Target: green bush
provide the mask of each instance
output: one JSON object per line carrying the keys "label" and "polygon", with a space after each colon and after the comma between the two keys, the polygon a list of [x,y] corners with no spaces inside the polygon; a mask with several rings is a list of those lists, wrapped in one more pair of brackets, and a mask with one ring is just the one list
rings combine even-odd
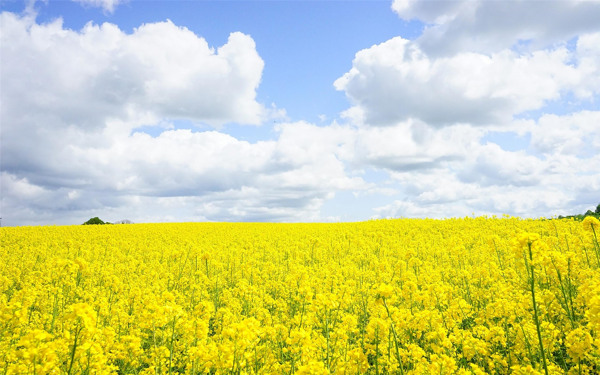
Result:
{"label": "green bush", "polygon": [[92,217],[94,218],[91,218],[82,225],[95,225],[108,224],[106,223],[97,217]]}

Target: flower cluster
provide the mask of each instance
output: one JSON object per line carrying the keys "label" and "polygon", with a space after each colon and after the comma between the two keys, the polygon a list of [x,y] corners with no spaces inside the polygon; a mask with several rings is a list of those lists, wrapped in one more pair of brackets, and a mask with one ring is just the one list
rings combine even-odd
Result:
{"label": "flower cluster", "polygon": [[475,374],[591,374],[600,373],[600,224],[593,220],[525,220],[504,217],[437,220],[385,220],[356,223],[322,224],[256,224],[206,223],[0,228],[0,374]]}

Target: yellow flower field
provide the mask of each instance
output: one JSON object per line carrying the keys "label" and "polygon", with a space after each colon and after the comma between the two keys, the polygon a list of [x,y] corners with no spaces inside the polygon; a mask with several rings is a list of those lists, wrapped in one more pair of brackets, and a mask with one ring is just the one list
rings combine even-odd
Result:
{"label": "yellow flower field", "polygon": [[600,372],[600,223],[591,217],[582,222],[566,220],[522,220],[514,218],[469,218],[442,220],[405,219],[333,224],[252,224],[206,223],[0,228],[0,374],[485,374],[596,374]]}

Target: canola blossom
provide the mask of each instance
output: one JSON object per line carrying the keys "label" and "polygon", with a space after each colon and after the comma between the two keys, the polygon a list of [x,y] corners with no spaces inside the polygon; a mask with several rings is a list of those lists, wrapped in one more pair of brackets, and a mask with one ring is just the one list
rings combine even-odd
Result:
{"label": "canola blossom", "polygon": [[0,374],[460,374],[600,374],[600,230],[598,220],[523,220],[515,218],[466,218],[442,220],[406,219],[327,224],[201,223],[0,228]]}

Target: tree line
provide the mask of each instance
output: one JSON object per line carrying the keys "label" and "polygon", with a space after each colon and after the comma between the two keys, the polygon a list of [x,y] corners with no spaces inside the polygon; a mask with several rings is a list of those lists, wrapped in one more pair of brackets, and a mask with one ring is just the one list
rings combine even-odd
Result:
{"label": "tree line", "polygon": [[106,222],[102,220],[98,217],[93,217],[82,224],[85,225],[95,225],[114,224],[133,224],[132,220],[125,219],[117,221],[112,223],[110,222]]}
{"label": "tree line", "polygon": [[590,209],[588,210],[583,214],[578,214],[565,216],[559,215],[558,218],[561,219],[565,218],[569,219],[573,219],[582,220],[587,216],[592,216],[597,218],[600,219],[600,204],[598,204],[594,212]]}

